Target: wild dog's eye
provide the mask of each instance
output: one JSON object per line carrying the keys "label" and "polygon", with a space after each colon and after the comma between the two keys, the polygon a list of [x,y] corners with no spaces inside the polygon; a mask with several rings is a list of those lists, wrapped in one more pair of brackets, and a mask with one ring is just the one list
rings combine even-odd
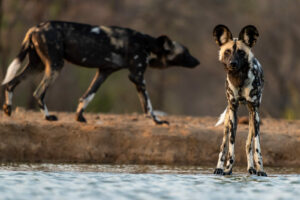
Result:
{"label": "wild dog's eye", "polygon": [[238,52],[240,56],[244,57],[245,56],[245,52],[243,50],[239,50]]}
{"label": "wild dog's eye", "polygon": [[229,50],[228,48],[225,52],[225,54],[230,54],[231,52],[230,48]]}
{"label": "wild dog's eye", "polygon": [[225,56],[229,56],[231,54],[231,50],[230,49],[226,49],[228,50],[225,50],[224,54]]}

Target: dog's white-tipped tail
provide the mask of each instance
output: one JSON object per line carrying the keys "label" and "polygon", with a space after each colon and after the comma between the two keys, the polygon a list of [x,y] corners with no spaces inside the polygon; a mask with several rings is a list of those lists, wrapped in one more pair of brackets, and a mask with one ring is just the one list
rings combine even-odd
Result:
{"label": "dog's white-tipped tail", "polygon": [[35,27],[32,28],[28,30],[30,31],[27,32],[22,44],[21,50],[20,51],[16,58],[14,59],[7,69],[7,72],[5,77],[3,81],[2,80],[2,85],[4,85],[8,83],[14,79],[17,74],[20,70],[22,61],[24,60],[26,56],[29,49],[30,44],[31,40],[31,36],[34,31],[35,31]]}
{"label": "dog's white-tipped tail", "polygon": [[220,116],[218,121],[215,125],[215,126],[219,126],[220,125],[224,122],[227,110],[227,106],[226,108],[222,114]]}
{"label": "dog's white-tipped tail", "polygon": [[2,85],[4,85],[8,83],[14,78],[21,67],[21,63],[19,59],[20,58],[15,58],[9,66],[7,70],[6,76],[5,77],[2,83]]}

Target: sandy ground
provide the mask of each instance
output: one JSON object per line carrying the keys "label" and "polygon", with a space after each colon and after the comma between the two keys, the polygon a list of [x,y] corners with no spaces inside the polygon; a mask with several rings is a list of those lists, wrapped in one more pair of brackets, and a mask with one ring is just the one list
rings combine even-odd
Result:
{"label": "sandy ground", "polygon": [[[222,127],[214,127],[217,118],[207,117],[167,116],[162,118],[169,120],[170,125],[157,126],[150,119],[138,114],[123,115],[101,114],[85,114],[88,123],[84,124],[76,122],[74,113],[55,113],[60,120],[56,122],[49,122],[44,120],[41,113],[16,108],[11,118],[0,113],[0,159],[1,163],[12,162],[23,162],[78,163],[133,164],[159,164],[215,166],[223,134]],[[300,121],[290,121],[271,119],[264,119],[261,128],[261,137],[262,153],[265,166],[275,166],[300,167]],[[248,125],[239,124],[235,145],[236,157],[236,165],[246,166],[245,143],[248,131]]]}

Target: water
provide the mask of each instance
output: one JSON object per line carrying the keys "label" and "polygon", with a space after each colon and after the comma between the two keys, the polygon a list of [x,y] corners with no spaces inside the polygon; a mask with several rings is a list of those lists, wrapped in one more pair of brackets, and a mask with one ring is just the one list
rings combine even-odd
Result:
{"label": "water", "polygon": [[0,199],[9,199],[13,200],[30,199],[41,199],[45,200],[50,199],[68,199],[73,200],[77,199],[132,200],[144,199],[142,200],[165,199],[228,199],[261,199],[265,200],[286,199],[299,199],[300,191],[300,175],[298,175],[299,169],[267,168],[269,177],[265,177],[249,176],[245,173],[245,169],[239,169],[235,168],[233,176],[218,176],[212,175],[213,168],[203,167],[181,167],[159,166],[147,166],[127,165],[123,166],[113,165],[64,165],[43,164],[39,165],[12,165],[0,166]]}

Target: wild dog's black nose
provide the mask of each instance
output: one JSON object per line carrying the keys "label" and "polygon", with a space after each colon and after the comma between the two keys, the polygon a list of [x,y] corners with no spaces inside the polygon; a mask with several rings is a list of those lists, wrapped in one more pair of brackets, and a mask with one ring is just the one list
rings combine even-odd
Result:
{"label": "wild dog's black nose", "polygon": [[191,57],[188,63],[188,67],[193,68],[200,64],[199,60],[193,57]]}
{"label": "wild dog's black nose", "polygon": [[200,64],[200,61],[196,59],[195,60],[195,64],[194,62],[195,66],[196,66]]}
{"label": "wild dog's black nose", "polygon": [[230,66],[233,68],[236,68],[238,64],[239,63],[235,60],[234,60],[230,62]]}

